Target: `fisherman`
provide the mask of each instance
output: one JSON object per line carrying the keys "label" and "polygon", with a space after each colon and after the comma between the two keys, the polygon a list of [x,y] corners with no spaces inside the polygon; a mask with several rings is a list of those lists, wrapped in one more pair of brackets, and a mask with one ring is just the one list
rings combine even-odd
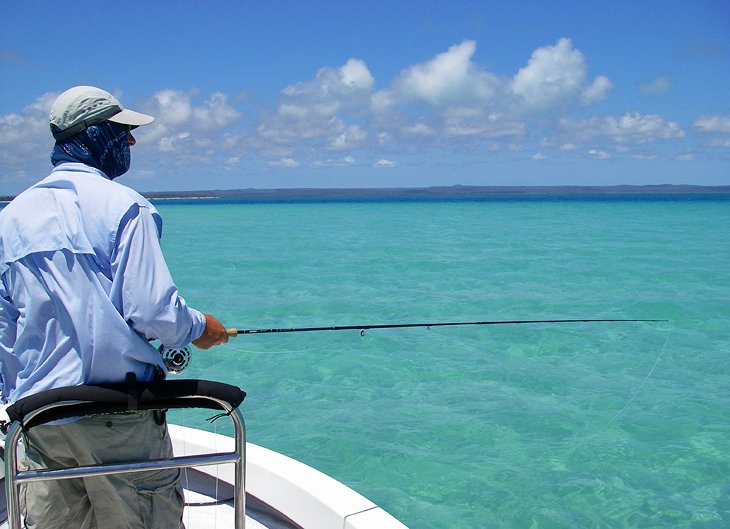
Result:
{"label": "fisherman", "polygon": [[[148,341],[155,339],[172,348],[192,343],[203,350],[227,342],[228,336],[221,322],[188,306],[176,289],[160,248],[162,219],[152,204],[135,191],[113,180],[130,169],[130,149],[136,142],[131,130],[152,122],[154,117],[124,108],[112,94],[93,86],[76,86],[59,95],[50,112],[50,126],[55,142],[50,159],[54,167],[51,174],[19,195],[0,212],[0,380],[4,403],[55,388],[88,384],[123,382],[130,371],[140,382],[164,378],[167,372],[159,352]],[[23,512],[27,528],[182,528],[183,497],[177,469],[141,473],[41,482],[25,485]],[[115,461],[168,458],[173,453],[165,421],[150,411],[92,416],[40,426],[28,430],[25,465],[28,469],[76,466]]]}

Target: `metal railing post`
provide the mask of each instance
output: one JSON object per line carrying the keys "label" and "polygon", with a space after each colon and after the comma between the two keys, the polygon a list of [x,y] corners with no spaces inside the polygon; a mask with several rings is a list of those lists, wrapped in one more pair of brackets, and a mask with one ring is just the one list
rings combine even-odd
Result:
{"label": "metal railing post", "polygon": [[[218,404],[233,421],[235,433],[235,447],[233,452],[211,453],[188,456],[174,456],[167,460],[144,461],[96,465],[58,469],[50,469],[23,471],[18,471],[18,445],[23,429],[19,422],[13,421],[8,428],[5,441],[5,490],[7,501],[8,529],[21,529],[20,494],[20,486],[25,483],[127,473],[131,473],[174,468],[185,468],[234,463],[234,489],[235,529],[245,529],[245,510],[246,506],[245,449],[246,445],[245,424],[242,413],[225,401],[206,395],[197,395],[189,397],[178,397],[182,399],[193,398],[211,400]],[[50,409],[79,403],[70,401],[61,401],[41,407],[25,416],[27,421]]]}

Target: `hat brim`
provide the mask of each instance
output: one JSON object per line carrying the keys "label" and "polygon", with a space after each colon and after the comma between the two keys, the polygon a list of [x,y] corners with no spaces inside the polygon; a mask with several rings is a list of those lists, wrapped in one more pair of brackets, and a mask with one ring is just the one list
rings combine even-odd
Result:
{"label": "hat brim", "polygon": [[123,109],[122,111],[106,119],[113,122],[132,126],[136,127],[149,124],[154,120],[154,117],[141,113],[127,109]]}

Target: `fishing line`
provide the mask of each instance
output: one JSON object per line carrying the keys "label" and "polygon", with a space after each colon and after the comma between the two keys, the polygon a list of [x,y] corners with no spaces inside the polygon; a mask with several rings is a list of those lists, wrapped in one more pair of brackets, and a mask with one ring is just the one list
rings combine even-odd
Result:
{"label": "fishing line", "polygon": [[249,350],[233,346],[229,342],[221,345],[224,347],[229,348],[236,351],[251,354],[263,355],[276,354],[293,354],[304,353],[310,351],[309,349],[302,349],[287,351],[259,351]]}
{"label": "fishing line", "polygon": [[606,428],[615,422],[624,412],[631,404],[652,375],[656,368],[664,353],[666,345],[668,341],[668,337],[667,337],[651,369],[625,405],[615,416],[613,419],[606,424]]}
{"label": "fishing line", "polygon": [[616,423],[633,402],[651,377],[656,369],[664,354],[669,338],[669,336],[667,336],[650,370],[625,404],[600,430],[589,437],[582,442],[572,448],[571,451],[573,453],[580,448],[598,436],[606,432],[612,425]]}

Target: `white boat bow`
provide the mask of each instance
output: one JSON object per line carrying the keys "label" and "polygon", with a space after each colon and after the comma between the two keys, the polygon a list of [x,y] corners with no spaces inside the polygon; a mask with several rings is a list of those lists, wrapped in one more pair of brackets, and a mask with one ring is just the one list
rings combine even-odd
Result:
{"label": "white boat bow", "polygon": [[[337,480],[301,462],[271,450],[251,443],[246,443],[246,456],[247,527],[272,529],[287,528],[316,529],[407,529],[405,525],[371,501]],[[233,449],[234,439],[222,435],[171,424],[169,428],[176,455],[192,455],[214,451],[229,451]],[[219,495],[224,496],[232,485],[234,477],[232,465],[216,465],[196,468],[197,481],[203,481],[198,473],[209,476],[212,483],[217,478]],[[233,508],[231,502],[228,506],[216,505],[217,513],[209,508],[205,511],[198,507],[186,507],[185,516],[191,521],[189,529],[202,518],[212,520],[212,516],[233,520]],[[187,495],[191,496],[189,483]],[[183,476],[184,486],[187,479]]]}

